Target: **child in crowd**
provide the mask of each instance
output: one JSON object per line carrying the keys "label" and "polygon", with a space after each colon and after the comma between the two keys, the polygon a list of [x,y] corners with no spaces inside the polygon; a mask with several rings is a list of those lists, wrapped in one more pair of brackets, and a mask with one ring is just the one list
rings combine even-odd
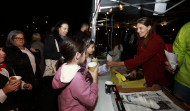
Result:
{"label": "child in crowd", "polygon": [[[94,41],[90,38],[87,39],[83,41],[86,43],[86,60],[83,65],[82,63],[81,66],[82,68],[80,70],[86,78],[86,81],[89,82],[90,85],[92,80],[91,81],[91,76],[92,75],[88,74],[88,63],[92,62],[91,61],[94,57],[93,58],[93,54],[95,50],[94,46],[95,48],[95,44]],[[107,64],[102,64],[104,65],[99,65],[98,75],[99,74],[105,74],[105,72],[108,72]]]}
{"label": "child in crowd", "polygon": [[60,66],[55,75],[52,82],[52,88],[60,90],[60,93],[58,97],[58,103],[59,111],[85,111],[92,108],[95,104],[97,99],[98,93],[97,76],[98,78],[98,65],[97,67],[94,71],[94,72],[89,71],[93,80],[91,85],[90,83],[90,85],[86,82],[85,78],[81,72],[79,70],[81,69],[80,64],[84,63],[85,59],[85,45],[83,41],[78,39],[79,40],[68,38],[66,38],[63,42],[60,49],[61,49],[62,55],[64,57],[64,61],[65,63]]}

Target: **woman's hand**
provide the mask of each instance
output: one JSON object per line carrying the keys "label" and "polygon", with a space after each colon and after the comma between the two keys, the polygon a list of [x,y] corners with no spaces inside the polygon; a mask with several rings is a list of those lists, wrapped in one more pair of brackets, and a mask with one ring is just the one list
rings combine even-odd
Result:
{"label": "woman's hand", "polygon": [[110,67],[123,66],[124,66],[124,62],[122,60],[121,62],[115,61],[107,61],[107,66]]}
{"label": "woman's hand", "polygon": [[132,78],[136,78],[136,72],[137,74],[136,69],[132,70],[130,73],[130,77]]}
{"label": "woman's hand", "polygon": [[[165,61],[165,69],[171,73],[174,74],[175,72],[175,70],[173,69],[168,61]],[[180,62],[177,62],[177,66],[179,63]]]}
{"label": "woman's hand", "polygon": [[10,82],[9,80],[4,87],[2,88],[4,89],[2,89],[5,94],[6,94],[19,89],[21,84],[21,81],[20,80],[17,80],[13,81]]}
{"label": "woman's hand", "polygon": [[27,90],[32,90],[32,85],[27,83],[23,85],[23,88]]}

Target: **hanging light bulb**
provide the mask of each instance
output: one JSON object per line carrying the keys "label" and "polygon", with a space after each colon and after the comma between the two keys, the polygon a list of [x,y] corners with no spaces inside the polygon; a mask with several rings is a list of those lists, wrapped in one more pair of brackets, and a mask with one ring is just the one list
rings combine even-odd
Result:
{"label": "hanging light bulb", "polygon": [[119,4],[119,9],[122,10],[123,10],[123,5],[121,4]]}
{"label": "hanging light bulb", "polygon": [[111,13],[112,12],[112,8],[110,8],[109,12]]}

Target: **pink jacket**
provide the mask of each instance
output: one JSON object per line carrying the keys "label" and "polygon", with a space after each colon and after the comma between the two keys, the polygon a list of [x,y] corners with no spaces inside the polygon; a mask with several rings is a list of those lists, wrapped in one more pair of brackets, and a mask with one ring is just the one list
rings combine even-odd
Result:
{"label": "pink jacket", "polygon": [[82,72],[78,72],[78,69],[81,68],[77,65],[78,66],[72,66],[64,64],[63,64],[58,70],[55,75],[52,82],[52,86],[54,89],[58,89],[62,91],[61,92],[58,97],[58,103],[59,111],[87,111],[87,107],[92,107],[95,105],[98,94],[98,86],[95,82],[90,85],[85,81],[85,77],[80,73]]}

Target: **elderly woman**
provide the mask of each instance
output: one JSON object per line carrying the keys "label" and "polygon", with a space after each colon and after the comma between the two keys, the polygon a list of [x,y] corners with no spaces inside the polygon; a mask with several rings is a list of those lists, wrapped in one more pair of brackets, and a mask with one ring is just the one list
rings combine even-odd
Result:
{"label": "elderly woman", "polygon": [[14,70],[17,75],[22,76],[22,80],[28,83],[32,84],[33,89],[30,91],[27,90],[23,91],[23,105],[24,105],[26,109],[24,110],[29,110],[31,109],[34,98],[38,91],[37,90],[39,87],[39,80],[41,76],[41,73],[39,67],[39,62],[40,52],[36,52],[38,51],[32,48],[31,49],[26,46],[25,41],[24,34],[22,31],[18,30],[12,30],[8,35],[6,43],[7,48],[6,49],[7,56],[6,59],[10,64]]}

